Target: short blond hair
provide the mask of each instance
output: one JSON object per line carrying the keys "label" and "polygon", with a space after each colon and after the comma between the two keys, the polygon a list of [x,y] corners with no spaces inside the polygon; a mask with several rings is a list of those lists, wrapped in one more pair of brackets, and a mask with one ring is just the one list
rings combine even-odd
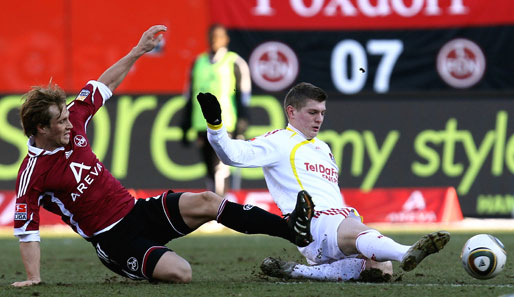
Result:
{"label": "short blond hair", "polygon": [[25,135],[29,137],[37,134],[38,125],[49,126],[52,115],[48,109],[53,105],[57,106],[60,113],[66,104],[66,94],[60,87],[55,84],[49,83],[48,87],[35,86],[28,92],[22,96],[24,101],[21,107],[20,116],[22,125]]}

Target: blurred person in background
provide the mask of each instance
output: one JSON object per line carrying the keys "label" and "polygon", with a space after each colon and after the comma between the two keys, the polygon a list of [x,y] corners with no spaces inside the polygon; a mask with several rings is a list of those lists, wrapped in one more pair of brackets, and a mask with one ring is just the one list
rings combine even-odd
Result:
{"label": "blurred person in background", "polygon": [[[262,271],[269,276],[287,278],[301,278],[336,281],[355,280],[388,280],[392,273],[392,261],[398,261],[405,272],[415,268],[425,257],[442,249],[450,239],[450,234],[445,231],[435,232],[425,235],[412,245],[403,245],[364,224],[363,219],[355,209],[345,205],[338,183],[339,171],[334,157],[328,144],[317,138],[325,116],[327,94],[320,88],[308,83],[299,83],[290,89],[285,97],[283,106],[288,120],[287,128],[272,131],[247,141],[231,139],[224,128],[224,121],[220,106],[215,96],[208,93],[199,93],[197,97],[208,126],[208,139],[219,157],[227,165],[241,167],[261,167],[271,196],[284,215],[292,212],[295,207],[297,194],[308,196],[304,200],[312,200],[315,206],[314,218],[306,227],[312,232],[313,242],[307,246],[297,248],[306,259],[309,265],[290,262],[268,257],[261,264]],[[371,270],[373,278],[369,279]]]}
{"label": "blurred person in background", "polygon": [[[183,144],[189,145],[188,132],[190,128],[194,129],[197,133],[196,143],[201,153],[201,157],[206,167],[207,172],[206,181],[206,188],[223,196],[228,190],[230,183],[230,168],[221,162],[213,150],[207,139],[206,126],[198,103],[193,97],[200,92],[210,92],[217,97],[223,110],[223,117],[226,129],[232,138],[244,139],[243,135],[248,125],[248,107],[251,95],[251,83],[249,67],[243,58],[236,53],[228,50],[230,40],[226,28],[218,24],[213,24],[208,31],[209,51],[201,54],[197,57],[190,72],[189,86],[186,95],[187,102],[184,111],[184,117],[182,122]],[[234,188],[239,189],[240,178],[237,174],[234,178]]]}
{"label": "blurred person in background", "polygon": [[288,220],[255,207],[233,203],[212,192],[194,193],[175,193],[170,190],[157,196],[144,199],[136,199],[111,174],[92,151],[86,132],[87,125],[98,110],[104,105],[138,59],[156,47],[163,38],[162,33],[168,29],[162,25],[155,25],[144,32],[137,45],[124,57],[111,66],[96,80],[89,81],[70,104],[66,105],[66,93],[56,85],[50,83],[47,87],[34,87],[24,95],[20,115],[24,132],[29,138],[27,155],[20,166],[16,183],[16,200],[14,218],[14,235],[19,238],[21,256],[28,279],[11,284],[18,287],[34,285],[41,283],[40,264],[40,207],[60,216],[73,230],[93,245],[101,262],[108,268],[119,275],[137,280],[149,280],[184,283],[191,282],[192,268],[186,260],[164,245],[170,241],[188,234],[207,222],[214,220],[234,230],[247,234],[261,233],[283,238],[303,247],[312,241],[309,230],[298,231],[297,221],[310,222],[314,210],[305,207],[307,202],[299,198],[297,211]]}

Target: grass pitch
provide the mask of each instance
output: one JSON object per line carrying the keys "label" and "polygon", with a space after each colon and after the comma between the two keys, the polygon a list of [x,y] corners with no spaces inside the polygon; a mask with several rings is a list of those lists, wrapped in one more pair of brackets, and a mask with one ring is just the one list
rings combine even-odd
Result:
{"label": "grass pitch", "polygon": [[[490,280],[477,280],[467,275],[460,262],[460,252],[465,241],[475,233],[452,233],[451,240],[445,249],[439,253],[428,258],[410,273],[399,273],[398,263],[394,263],[395,273],[392,282],[379,284],[351,282],[347,283],[337,283],[306,281],[290,281],[266,277],[261,274],[259,266],[264,257],[272,256],[304,263],[303,259],[294,246],[281,239],[257,235],[239,235],[231,233],[224,233],[212,235],[196,234],[170,242],[168,246],[189,261],[193,268],[193,282],[185,285],[169,284],[154,284],[144,281],[132,281],[118,276],[111,272],[100,263],[91,244],[78,237],[66,238],[43,238],[41,244],[42,257],[41,270],[44,283],[37,286],[22,288],[10,287],[11,283],[25,279],[24,268],[20,258],[17,239],[11,238],[0,238],[0,247],[2,263],[0,269],[0,296],[7,296],[344,296],[469,296],[499,296],[507,294],[514,294],[514,259],[512,253],[514,246],[514,233],[492,233],[504,242],[508,255],[506,269],[498,276]],[[423,234],[385,233],[401,243],[412,244]]]}

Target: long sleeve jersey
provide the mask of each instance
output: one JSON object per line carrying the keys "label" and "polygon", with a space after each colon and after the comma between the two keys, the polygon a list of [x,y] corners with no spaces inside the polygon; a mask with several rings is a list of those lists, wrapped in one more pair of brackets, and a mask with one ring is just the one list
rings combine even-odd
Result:
{"label": "long sleeve jersey", "polygon": [[224,127],[217,130],[208,129],[208,138],[210,143],[223,163],[231,166],[242,167],[262,167],[265,179],[270,193],[283,214],[289,213],[294,209],[298,192],[305,189],[313,198],[315,209],[319,211],[334,208],[344,208],[344,201],[338,183],[338,168],[328,145],[324,142],[317,138],[309,140],[299,131],[289,124],[286,129],[276,130],[247,141],[230,139]]}

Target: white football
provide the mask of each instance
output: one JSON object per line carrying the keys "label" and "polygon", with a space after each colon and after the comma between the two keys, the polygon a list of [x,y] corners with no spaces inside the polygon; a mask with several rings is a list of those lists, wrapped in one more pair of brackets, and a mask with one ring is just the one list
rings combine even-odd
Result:
{"label": "white football", "polygon": [[473,277],[479,279],[489,279],[494,277],[500,273],[504,269],[506,261],[506,253],[503,243],[497,238],[488,234],[479,234],[470,238],[464,245],[461,255],[462,264],[467,272]]}

